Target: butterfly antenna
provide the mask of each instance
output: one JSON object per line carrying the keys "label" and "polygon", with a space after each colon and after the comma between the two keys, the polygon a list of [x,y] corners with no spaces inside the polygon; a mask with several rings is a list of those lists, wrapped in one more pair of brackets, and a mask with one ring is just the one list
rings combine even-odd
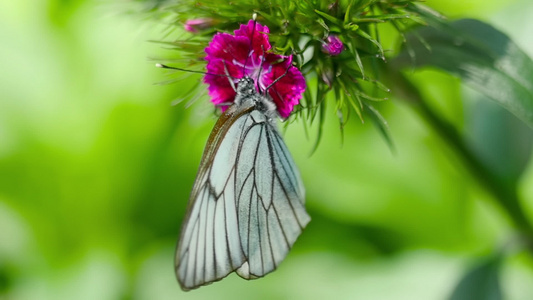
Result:
{"label": "butterfly antenna", "polygon": [[243,78],[245,73],[247,64],[250,57],[252,56],[253,52],[253,40],[255,33],[257,21],[256,23],[257,14],[255,12],[252,16],[253,22],[254,20],[253,24],[252,33],[249,46],[249,52],[247,57],[243,66],[243,72],[242,70]]}
{"label": "butterfly antenna", "polygon": [[292,64],[289,64],[289,65],[283,74],[277,78],[269,85],[267,87],[265,90],[265,93],[275,84],[285,76],[286,76],[289,70],[292,66]]}
{"label": "butterfly antenna", "polygon": [[235,86],[233,81],[233,77],[230,76],[229,73],[225,60],[223,60],[224,70],[228,79],[229,82],[234,91],[237,92],[237,90]]}
{"label": "butterfly antenna", "polygon": [[230,73],[224,74],[215,74],[207,72],[200,71],[190,70],[174,67],[173,67],[158,63],[156,63],[155,66],[159,68],[175,70],[187,72],[191,73],[195,73],[199,74],[215,76],[226,77],[233,79],[233,77],[228,74]]}
{"label": "butterfly antenna", "polygon": [[263,93],[261,91],[261,88],[259,84],[259,80],[261,75],[261,73],[263,69],[263,65],[265,61],[265,53],[263,45],[261,45],[261,47],[263,54],[261,57],[261,63],[257,77],[256,81],[257,83],[257,88],[259,93]]}

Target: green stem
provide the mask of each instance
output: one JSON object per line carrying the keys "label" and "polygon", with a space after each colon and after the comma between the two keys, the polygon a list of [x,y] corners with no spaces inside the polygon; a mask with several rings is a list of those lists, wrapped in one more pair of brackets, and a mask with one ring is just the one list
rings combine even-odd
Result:
{"label": "green stem", "polygon": [[517,183],[507,184],[503,183],[492,171],[485,166],[465,143],[464,139],[453,124],[439,116],[428,104],[415,86],[400,72],[391,70],[387,70],[388,74],[395,87],[395,92],[399,92],[400,97],[406,99],[425,120],[451,148],[455,151],[474,178],[489,192],[493,195],[495,199],[509,216],[520,232],[527,240],[528,247],[533,253],[533,226],[525,214],[521,206],[517,191]]}

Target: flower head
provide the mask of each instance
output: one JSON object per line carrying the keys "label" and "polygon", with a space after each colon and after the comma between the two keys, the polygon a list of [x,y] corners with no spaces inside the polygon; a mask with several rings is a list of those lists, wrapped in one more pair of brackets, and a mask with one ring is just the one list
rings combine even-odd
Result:
{"label": "flower head", "polygon": [[210,28],[213,24],[213,20],[210,18],[198,18],[200,19],[195,19],[187,20],[184,25],[185,30],[190,32],[193,33],[197,33],[202,30]]}
{"label": "flower head", "polygon": [[[212,102],[216,105],[221,105],[222,110],[226,109],[229,104],[233,103],[236,93],[233,87],[241,77],[250,77],[254,82],[258,92],[266,92],[273,100],[281,117],[286,118],[290,115],[294,106],[298,104],[306,87],[304,78],[300,71],[292,65],[292,55],[286,56],[270,53],[271,46],[268,39],[269,30],[267,26],[263,26],[255,21],[250,20],[247,25],[241,25],[239,29],[235,31],[233,35],[226,33],[217,33],[206,49],[207,70],[208,74],[204,78],[204,82],[209,85],[208,91]],[[215,75],[228,75],[229,77]]]}
{"label": "flower head", "polygon": [[336,56],[340,54],[343,51],[344,47],[342,42],[338,37],[334,35],[329,35],[322,47],[323,52],[324,52],[332,56]]}

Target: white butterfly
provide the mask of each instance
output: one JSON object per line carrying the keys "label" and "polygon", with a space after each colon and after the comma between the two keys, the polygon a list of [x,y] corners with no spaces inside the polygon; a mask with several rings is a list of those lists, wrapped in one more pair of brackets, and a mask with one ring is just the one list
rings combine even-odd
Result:
{"label": "white butterfly", "polygon": [[275,120],[277,114],[275,104],[268,98],[256,92],[253,80],[245,76],[237,83],[237,94],[234,104],[225,111],[217,122],[208,140],[190,198],[187,213],[184,220],[175,259],[175,269],[178,280],[183,290],[194,289],[221,279],[234,271],[244,279],[253,279],[261,277],[275,270],[283,260],[298,237],[310,220],[304,206],[305,193],[301,178],[286,146],[276,127]]}

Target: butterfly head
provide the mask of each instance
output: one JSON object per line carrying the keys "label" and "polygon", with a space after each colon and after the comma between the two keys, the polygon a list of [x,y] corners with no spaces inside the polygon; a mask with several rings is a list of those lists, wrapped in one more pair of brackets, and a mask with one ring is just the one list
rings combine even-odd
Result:
{"label": "butterfly head", "polygon": [[237,83],[236,90],[235,105],[242,105],[243,103],[250,102],[254,105],[256,109],[262,112],[266,115],[269,120],[273,120],[275,118],[279,116],[276,105],[272,99],[267,94],[263,95],[257,92],[256,88],[256,84],[252,78],[248,77],[242,77]]}

